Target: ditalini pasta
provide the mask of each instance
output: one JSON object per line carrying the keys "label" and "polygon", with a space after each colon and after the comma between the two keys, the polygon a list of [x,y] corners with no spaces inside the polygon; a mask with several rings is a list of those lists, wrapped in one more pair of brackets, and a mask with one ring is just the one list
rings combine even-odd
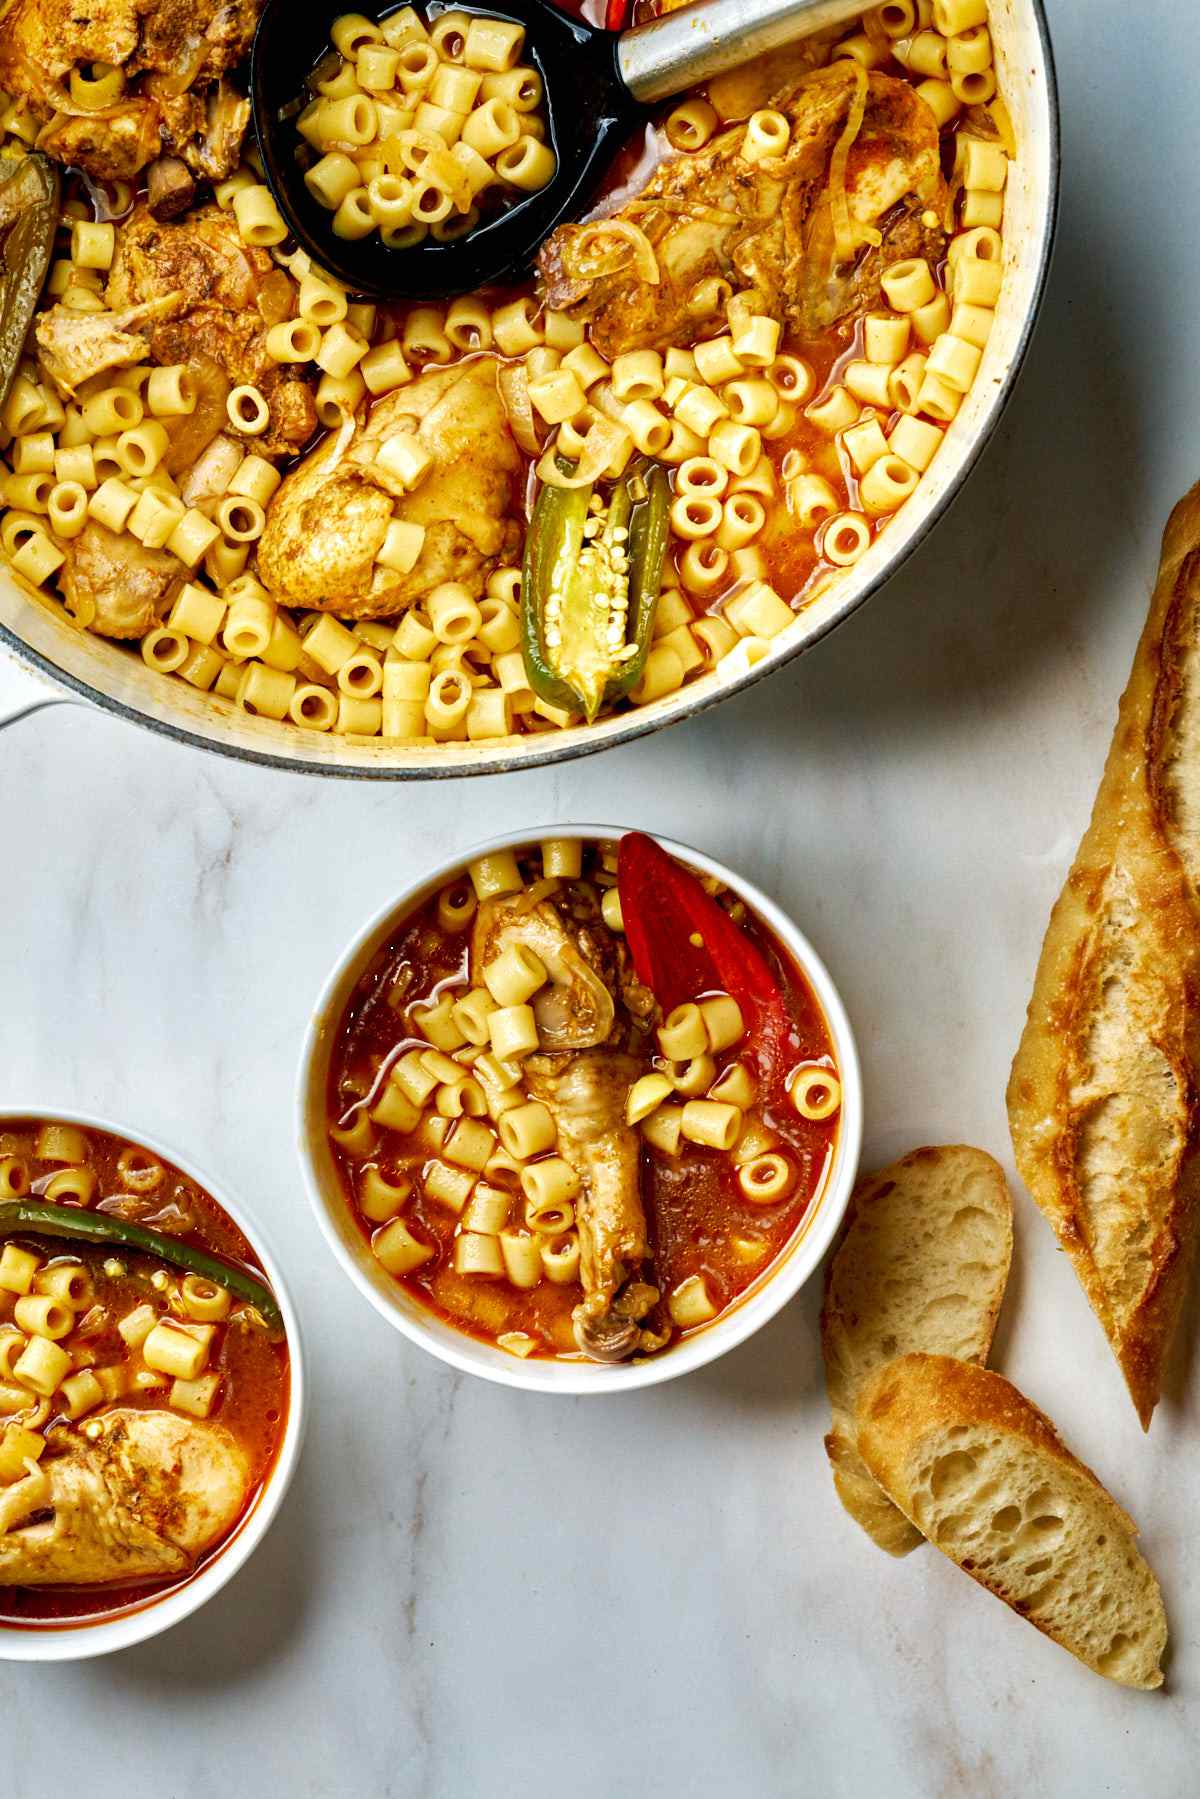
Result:
{"label": "ditalini pasta", "polygon": [[[428,750],[585,726],[607,712],[661,702],[693,683],[755,667],[825,587],[863,559],[916,492],[986,363],[1006,272],[1005,203],[1015,147],[982,0],[964,8],[906,0],[873,10],[816,51],[818,65],[798,80],[769,56],[663,108],[640,192],[603,197],[594,217],[562,226],[543,248],[534,281],[421,305],[363,304],[292,242],[250,147],[174,216],[158,217],[130,188],[66,185],[63,215],[39,309],[0,414],[0,552],[21,583],[80,627],[139,649],[145,667],[272,731],[345,733]],[[400,259],[526,198],[555,168],[534,42],[502,17],[403,7],[380,18],[342,13],[295,122],[311,188],[337,237],[378,233]],[[774,264],[770,230],[802,162],[815,220],[804,275]],[[20,155],[45,124],[16,67],[0,116],[4,155]],[[886,126],[902,199],[873,214],[869,146]],[[66,89],[102,111],[125,78],[98,65],[71,71]],[[700,266],[681,260],[697,208],[712,239]],[[739,245],[757,223],[765,229],[754,285]],[[496,1026],[509,1048],[522,1042],[517,1001]],[[746,198],[736,218],[719,204],[732,181]]]}
{"label": "ditalini pasta", "polygon": [[[684,867],[636,836],[619,844],[553,839],[481,856],[391,931],[335,1024],[327,1109],[329,1141],[348,1207],[385,1271],[450,1322],[515,1354],[614,1360],[655,1352],[725,1311],[774,1261],[820,1194],[838,1131],[842,1092],[826,1023],[804,979],[762,923],[728,892],[712,897]],[[712,946],[713,968],[696,997],[664,1010],[647,979],[699,937]],[[754,996],[719,990],[725,970],[739,987],[748,960],[763,972]],[[626,914],[642,959],[634,963]],[[730,961],[722,932],[739,946]],[[667,866],[645,872],[648,855]]]}
{"label": "ditalini pasta", "polygon": [[525,28],[510,21],[465,13],[443,14],[430,21],[409,5],[374,22],[362,15],[344,14],[333,22],[330,51],[310,78],[311,97],[295,120],[308,164],[304,180],[316,201],[332,214],[333,235],[356,240],[378,234],[385,246],[400,251],[465,235],[481,222],[548,184],[558,163],[548,141],[541,73],[524,61]]}

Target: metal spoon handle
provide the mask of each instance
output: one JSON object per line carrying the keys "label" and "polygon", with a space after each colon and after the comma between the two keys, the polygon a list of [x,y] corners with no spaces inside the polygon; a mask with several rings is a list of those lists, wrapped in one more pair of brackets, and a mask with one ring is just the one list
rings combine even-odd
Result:
{"label": "metal spoon handle", "polygon": [[860,16],[864,0],[700,0],[622,33],[615,55],[620,76],[638,102],[648,103],[663,99],[792,41]]}

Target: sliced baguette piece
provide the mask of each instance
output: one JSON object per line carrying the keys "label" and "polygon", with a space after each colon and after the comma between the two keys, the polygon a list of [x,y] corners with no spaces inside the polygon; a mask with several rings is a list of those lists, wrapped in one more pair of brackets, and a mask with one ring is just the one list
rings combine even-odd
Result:
{"label": "sliced baguette piece", "polygon": [[1111,1343],[1144,1429],[1160,1396],[1166,1362],[1184,1298],[1189,1261],[1200,1218],[1200,698],[1200,485],[1177,505],[1166,528],[1158,580],[1125,693],[1090,824],[1050,919],[1007,1096],[1010,1125],[1018,1169],[1067,1253]]}
{"label": "sliced baguette piece", "polygon": [[974,1579],[1097,1672],[1123,1685],[1148,1689],[1160,1686],[1167,1627],[1158,1581],[1136,1547],[1136,1526],[1085,1465],[1067,1449],[1050,1421],[1001,1375],[951,1357],[907,1354],[877,1372],[863,1387],[857,1413],[859,1450],[872,1475],[924,1535]]}
{"label": "sliced baguette piece", "polygon": [[864,1467],[856,1448],[855,1404],[864,1379],[904,1351],[921,1350],[986,1361],[1008,1276],[1013,1242],[1011,1201],[1002,1169],[988,1154],[965,1145],[922,1147],[858,1183],[838,1245],[827,1267],[820,1332],[833,1425],[825,1440],[835,1486],[844,1507],[882,1549],[899,1557],[920,1544],[922,1536],[893,1504]]}

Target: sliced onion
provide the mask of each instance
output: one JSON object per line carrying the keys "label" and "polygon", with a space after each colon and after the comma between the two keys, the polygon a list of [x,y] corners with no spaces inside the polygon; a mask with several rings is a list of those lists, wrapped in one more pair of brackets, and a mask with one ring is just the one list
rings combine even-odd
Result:
{"label": "sliced onion", "polygon": [[526,455],[536,458],[542,453],[528,391],[528,377],[523,364],[501,365],[498,371],[498,384],[513,436],[519,447]]}
{"label": "sliced onion", "polygon": [[[655,252],[645,231],[627,219],[614,218],[595,222],[581,228],[571,246],[571,259],[583,279],[619,272],[630,266],[639,278],[653,285],[660,284],[661,277]],[[594,244],[596,248],[589,256],[589,251]]]}
{"label": "sliced onion", "polygon": [[573,474],[564,473],[554,452],[548,449],[537,466],[538,477],[548,486],[573,489],[591,485],[600,476],[606,473],[621,451],[626,450],[629,436],[627,429],[616,421],[602,418],[595,420],[589,429]]}
{"label": "sliced onion", "polygon": [[858,239],[850,214],[846,183],[846,175],[849,153],[860,132],[865,115],[869,90],[867,70],[858,61],[849,61],[855,84],[855,92],[850,104],[844,126],[830,160],[828,187],[835,240],[835,256],[839,265],[850,262],[858,246]]}
{"label": "sliced onion", "polygon": [[557,877],[549,877],[535,883],[523,891],[516,899],[511,908],[511,916],[521,916],[529,912],[542,901],[549,898],[560,890],[563,881]]}
{"label": "sliced onion", "polygon": [[464,213],[469,210],[472,199],[470,181],[464,166],[453,157],[443,144],[440,148],[431,149],[420,165],[420,177],[432,181],[449,193],[457,212]]}
{"label": "sliced onion", "polygon": [[209,48],[203,37],[192,40],[191,44],[184,50],[178,67],[169,72],[156,70],[147,75],[144,82],[145,91],[158,98],[173,98],[185,93],[196,80]]}

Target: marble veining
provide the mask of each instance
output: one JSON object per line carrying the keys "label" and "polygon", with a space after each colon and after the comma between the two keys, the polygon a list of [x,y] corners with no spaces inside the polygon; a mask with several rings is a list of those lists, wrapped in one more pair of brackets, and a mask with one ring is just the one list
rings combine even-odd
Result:
{"label": "marble veining", "polygon": [[489,1388],[426,1359],[369,1311],[327,1256],[303,1198],[292,1146],[292,1081],[301,1032],[326,969],[350,933],[415,871],[493,831],[592,816],[669,832],[736,863],[794,912],[838,980],[859,1036],[867,1083],[867,1156],[875,1163],[924,1141],[965,1139],[1010,1159],[1002,1096],[1047,913],[1086,821],[1172,502],[1196,475],[1200,380],[1193,326],[1200,248],[1179,209],[1200,150],[1187,0],[1167,0],[1140,21],[1115,0],[1050,1],[1066,122],[1063,224],[1042,325],[1005,422],[953,513],[889,589],[799,665],[694,723],[602,757],[489,782],[388,789],[283,776],[200,755],[76,707],[45,711],[0,735],[0,840],[4,847],[0,1054],[3,1092],[97,1108],[180,1142],[260,1216],[278,1248],[309,1331],[315,1409],[302,1470],[273,1534],[228,1590],[168,1637],[106,1662],[38,1671],[0,1663],[6,1794],[40,1799],[51,1744],[96,1799],[254,1790],[272,1799],[487,1799],[566,1789],[574,1799],[669,1795],[921,1799],[1195,1792],[1200,1593],[1198,1399],[1180,1374],[1144,1440],[1075,1278],[1027,1196],[1018,1192],[1017,1258],[995,1354],[1135,1513],[1165,1590],[1174,1643],[1165,1695],[1127,1694],[1092,1677],[927,1550],[893,1565],[840,1514],[825,1470],[815,1288],[729,1358],[684,1380],[625,1398],[559,1401]]}

